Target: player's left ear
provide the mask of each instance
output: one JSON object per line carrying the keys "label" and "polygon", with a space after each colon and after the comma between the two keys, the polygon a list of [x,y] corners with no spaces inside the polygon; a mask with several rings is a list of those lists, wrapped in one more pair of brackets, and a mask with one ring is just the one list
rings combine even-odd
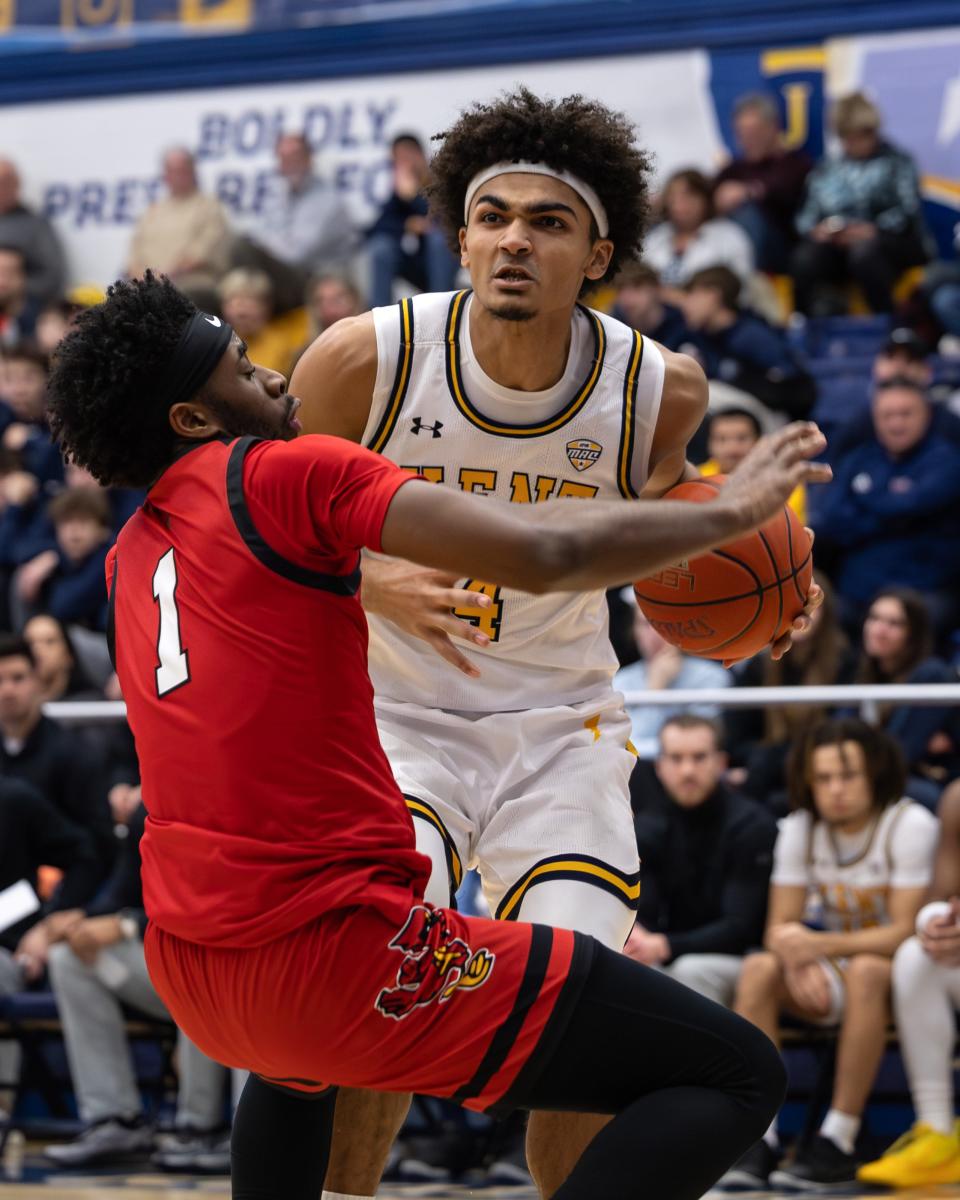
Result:
{"label": "player's left ear", "polygon": [[614,243],[608,239],[599,239],[594,243],[584,271],[585,276],[592,280],[600,280],[608,269],[614,250]]}
{"label": "player's left ear", "polygon": [[195,401],[185,401],[173,405],[169,411],[168,418],[170,425],[177,437],[192,440],[203,440],[225,431],[208,407]]}

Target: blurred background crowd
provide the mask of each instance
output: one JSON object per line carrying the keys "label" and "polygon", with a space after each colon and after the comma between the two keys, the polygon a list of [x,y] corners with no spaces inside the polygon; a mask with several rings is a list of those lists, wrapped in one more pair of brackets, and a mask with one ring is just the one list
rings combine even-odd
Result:
{"label": "blurred background crowd", "polygon": [[[817,577],[827,596],[811,628],[779,662],[764,653],[729,670],[667,646],[637,608],[630,587],[610,591],[611,633],[622,667],[617,683],[626,693],[744,686],[957,682],[960,656],[960,224],[952,251],[938,248],[927,227],[911,146],[887,136],[884,114],[865,91],[843,95],[828,110],[830,150],[818,160],[787,144],[778,97],[760,90],[738,96],[730,109],[736,153],[712,175],[692,164],[661,178],[645,252],[586,301],[701,364],[710,382],[710,408],[690,452],[704,474],[731,474],[759,436],[788,419],[813,417],[828,434],[834,483],[789,501],[816,534]],[[0,993],[9,998],[42,990],[57,1006],[81,1128],[77,1138],[48,1147],[50,1162],[73,1167],[151,1152],[169,1169],[225,1170],[231,1092],[224,1071],[180,1038],[176,1108],[163,1134],[145,1105],[128,1039],[130,1014],[166,1019],[144,969],[137,846],[144,819],[133,740],[122,722],[78,725],[44,713],[49,702],[121,699],[105,645],[104,557],[142,493],[103,489],[83,470],[63,463],[44,423],[45,382],[51,357],[78,312],[102,299],[101,283],[73,284],[61,241],[49,218],[24,199],[33,163],[23,156],[0,159],[0,826],[0,892],[24,879],[37,884],[38,904],[0,932]],[[813,961],[788,945],[787,926],[854,937],[841,956],[864,966],[848,976],[848,1017],[831,1009],[836,997],[807,993],[808,1008],[849,1037],[839,1089],[800,1171],[847,1177],[864,1155],[859,1126],[829,1116],[865,1110],[885,1046],[887,1008],[877,1017],[871,997],[890,995],[904,948],[918,955],[912,924],[931,883],[940,812],[960,806],[960,707],[881,704],[873,729],[844,708],[629,705],[639,760],[632,791],[645,878],[639,920],[626,950],[777,1031],[783,966]],[[133,226],[125,259],[105,274],[165,273],[202,308],[225,316],[248,345],[250,359],[289,375],[304,347],[335,322],[418,290],[445,291],[468,282],[424,200],[430,151],[414,132],[391,138],[389,194],[372,221],[357,222],[302,130],[276,136],[271,187],[255,223],[239,228],[220,199],[201,187],[194,151],[172,144],[158,165],[162,188]],[[813,830],[829,816],[829,788],[808,787],[812,762],[839,720],[844,741],[861,746],[866,811],[889,812],[909,797],[909,846],[883,850],[882,906],[870,919],[822,903],[826,888],[796,849],[799,813]],[[392,1167],[404,1178],[525,1180],[517,1125],[490,1132],[423,1103]],[[776,1131],[746,1167],[745,1182],[766,1183],[776,1160]],[[0,1042],[0,1085],[16,1086],[18,1050]],[[902,787],[890,793],[869,766],[885,755]],[[878,922],[890,932],[867,953],[856,935]]]}

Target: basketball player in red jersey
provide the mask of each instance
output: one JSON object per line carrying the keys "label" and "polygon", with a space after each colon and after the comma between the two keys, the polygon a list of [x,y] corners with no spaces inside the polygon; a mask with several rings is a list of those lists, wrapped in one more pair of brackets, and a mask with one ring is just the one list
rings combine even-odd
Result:
{"label": "basketball player in red jersey", "polygon": [[[293,382],[306,432],[345,436],[446,487],[527,503],[552,495],[586,501],[653,499],[697,473],[685,451],[707,408],[707,380],[691,357],[671,353],[614,318],[578,303],[584,289],[613,276],[621,263],[640,253],[647,208],[649,163],[625,117],[579,95],[548,101],[523,90],[467,109],[444,135],[431,167],[430,200],[434,218],[447,227],[470,275],[470,291],[416,296],[332,326],[300,360]],[[491,911],[499,917],[574,928],[620,951],[635,920],[640,872],[629,797],[629,721],[612,680],[618,664],[607,635],[607,605],[600,589],[533,596],[408,564],[371,559],[365,563],[364,603],[370,624],[370,664],[381,743],[413,816],[418,847],[434,864],[426,896],[444,905],[460,883],[461,865],[476,866]],[[358,1097],[344,1091],[331,1163],[332,1197],[372,1197],[391,1138],[406,1109],[402,1096]],[[603,1120],[589,1115],[548,1113],[529,1120],[527,1150],[530,1169],[544,1197],[553,1192]],[[478,607],[478,589],[493,603]]]}
{"label": "basketball player in red jersey", "polygon": [[539,925],[471,919],[422,901],[430,862],[417,853],[409,815],[377,740],[359,590],[359,549],[365,546],[460,574],[479,572],[531,591],[588,587],[643,574],[755,528],[776,510],[799,482],[828,479],[829,469],[807,461],[825,445],[814,425],[795,425],[762,443],[734,482],[708,507],[679,503],[510,506],[410,482],[416,477],[344,439],[298,437],[297,400],[287,394],[283,377],[250,364],[243,342],[219,319],[199,312],[168,283],[148,277],[114,285],[104,303],[85,312],[58,352],[50,383],[50,420],[63,450],[105,484],[149,487],[146,501],[121,532],[107,563],[114,656],[137,745],[148,817],[142,847],[148,967],[175,1020],[211,1058],[253,1071],[234,1124],[233,1194],[239,1200],[316,1200],[324,1181],[337,1087],[424,1092],[497,1114],[515,1107],[584,1110],[613,1114],[556,1194],[559,1200],[635,1197],[639,1171],[649,1195],[694,1200],[764,1131],[781,1099],[785,1079],[779,1058],[763,1035],[734,1015],[583,935]]}

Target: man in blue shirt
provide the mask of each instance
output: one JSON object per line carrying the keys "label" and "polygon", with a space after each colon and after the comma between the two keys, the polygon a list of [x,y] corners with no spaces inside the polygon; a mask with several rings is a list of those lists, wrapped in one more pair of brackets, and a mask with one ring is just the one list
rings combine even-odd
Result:
{"label": "man in blue shirt", "polygon": [[834,481],[820,494],[813,523],[818,535],[818,549],[838,552],[834,579],[841,597],[846,624],[856,626],[874,595],[884,586],[908,586],[924,594],[937,632],[946,632],[956,624],[960,556],[960,448],[930,426],[934,411],[924,388],[906,377],[895,377],[877,385],[872,401],[872,435],[856,444],[834,464]]}

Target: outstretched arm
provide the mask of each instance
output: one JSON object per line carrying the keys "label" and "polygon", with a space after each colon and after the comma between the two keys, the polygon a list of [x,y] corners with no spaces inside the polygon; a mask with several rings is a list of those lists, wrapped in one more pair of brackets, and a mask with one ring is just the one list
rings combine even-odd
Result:
{"label": "outstretched arm", "polygon": [[502,504],[447,489],[418,486],[401,487],[391,502],[382,531],[383,551],[463,576],[474,576],[534,593],[601,588],[623,580],[642,578],[685,557],[693,557],[755,528],[774,515],[799,483],[829,480],[829,467],[808,461],[825,447],[825,438],[815,426],[798,422],[761,441],[714,502],[696,505],[681,501],[596,502],[575,506],[556,501],[530,506]]}

